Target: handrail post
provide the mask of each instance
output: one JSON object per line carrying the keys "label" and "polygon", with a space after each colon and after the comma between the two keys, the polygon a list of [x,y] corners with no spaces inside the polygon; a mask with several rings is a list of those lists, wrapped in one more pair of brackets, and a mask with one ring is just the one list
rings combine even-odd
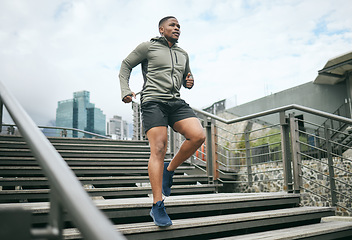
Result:
{"label": "handrail post", "polygon": [[133,119],[133,139],[136,140],[143,140],[143,129],[141,121],[141,113],[140,104],[137,103],[133,101],[132,103]]}
{"label": "handrail post", "polygon": [[334,169],[333,162],[332,152],[332,148],[330,140],[331,140],[329,129],[329,126],[326,124],[324,124],[324,131],[326,142],[327,157],[328,161],[329,176],[330,188],[331,194],[332,206],[336,206],[337,202],[336,189]]}
{"label": "handrail post", "polygon": [[292,172],[291,164],[292,160],[290,155],[289,128],[289,124],[287,116],[286,116],[284,111],[280,112],[280,121],[281,139],[282,157],[283,163],[284,183],[283,190],[285,190],[289,193],[293,193]]}
{"label": "handrail post", "polygon": [[57,194],[53,187],[52,189],[51,187],[50,198],[50,206],[49,221],[49,225],[51,228],[55,237],[58,239],[63,239],[63,208],[57,196]]}
{"label": "handrail post", "polygon": [[1,98],[1,95],[0,97],[0,132],[2,132],[2,127],[3,113],[3,102]]}
{"label": "handrail post", "polygon": [[208,183],[211,184],[215,183],[214,182],[214,176],[213,171],[214,173],[214,168],[212,156],[213,156],[212,150],[212,119],[209,117],[208,116],[205,120],[205,124],[206,140],[206,162],[207,160],[206,167],[208,179]]}
{"label": "handrail post", "polygon": [[294,193],[300,193],[301,185],[302,184],[301,177],[302,177],[301,170],[302,172],[301,165],[300,145],[299,140],[298,123],[296,120],[294,114],[289,114],[290,122],[291,137],[292,151],[293,164],[294,184]]}
{"label": "handrail post", "polygon": [[247,172],[248,178],[248,185],[251,186],[252,186],[253,182],[252,173],[252,166],[251,168],[252,162],[250,144],[250,132],[253,124],[252,122],[248,122],[247,126],[244,132],[245,141],[246,157]]}
{"label": "handrail post", "polygon": [[215,124],[215,120],[213,120],[212,123],[212,152],[213,170],[214,182],[217,182],[219,178],[219,173],[218,168],[219,170],[218,157],[218,143],[217,132],[217,128]]}
{"label": "handrail post", "polygon": [[63,239],[64,218],[63,217],[64,214],[63,207],[59,200],[59,196],[55,193],[55,189],[51,187],[50,194],[50,204],[49,219],[48,224],[46,228],[37,228],[31,229],[31,233],[32,239],[44,239],[59,240]]}
{"label": "handrail post", "polygon": [[169,139],[170,137],[169,146],[169,150],[171,158],[173,158],[175,156],[176,152],[175,149],[176,151],[176,139],[175,141],[176,136],[175,132],[173,130],[169,130]]}

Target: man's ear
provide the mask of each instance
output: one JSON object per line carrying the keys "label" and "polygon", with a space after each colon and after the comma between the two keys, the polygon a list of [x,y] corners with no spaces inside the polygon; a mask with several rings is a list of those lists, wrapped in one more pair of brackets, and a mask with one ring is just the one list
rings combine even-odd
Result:
{"label": "man's ear", "polygon": [[159,32],[162,36],[163,35],[164,29],[162,26],[160,27],[159,28]]}

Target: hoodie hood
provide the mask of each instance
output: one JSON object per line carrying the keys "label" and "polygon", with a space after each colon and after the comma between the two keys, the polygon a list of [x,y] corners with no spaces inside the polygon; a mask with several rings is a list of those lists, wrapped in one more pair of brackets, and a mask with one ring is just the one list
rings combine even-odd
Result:
{"label": "hoodie hood", "polygon": [[[149,41],[153,42],[157,42],[157,41],[162,43],[166,45],[167,46],[169,46],[168,43],[167,39],[163,36],[158,36],[151,38],[151,40]],[[173,46],[175,46],[178,42],[177,40]]]}

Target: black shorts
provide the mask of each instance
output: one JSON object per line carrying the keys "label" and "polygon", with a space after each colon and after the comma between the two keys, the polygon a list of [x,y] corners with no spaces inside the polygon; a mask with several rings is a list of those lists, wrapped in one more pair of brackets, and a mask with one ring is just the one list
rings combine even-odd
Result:
{"label": "black shorts", "polygon": [[163,126],[168,126],[172,127],[176,122],[187,118],[196,117],[195,113],[192,109],[184,100],[180,99],[176,99],[174,100],[164,101],[152,100],[145,102],[141,104],[142,122],[145,134],[149,129],[154,127]]}

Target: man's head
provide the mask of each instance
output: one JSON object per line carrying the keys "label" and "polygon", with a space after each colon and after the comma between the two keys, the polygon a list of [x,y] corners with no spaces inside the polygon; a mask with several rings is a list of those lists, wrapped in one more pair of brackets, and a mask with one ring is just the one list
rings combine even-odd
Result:
{"label": "man's head", "polygon": [[180,34],[180,25],[175,17],[171,16],[169,16],[162,18],[159,22],[159,30],[160,34],[166,38],[170,43],[174,43],[178,41]]}

